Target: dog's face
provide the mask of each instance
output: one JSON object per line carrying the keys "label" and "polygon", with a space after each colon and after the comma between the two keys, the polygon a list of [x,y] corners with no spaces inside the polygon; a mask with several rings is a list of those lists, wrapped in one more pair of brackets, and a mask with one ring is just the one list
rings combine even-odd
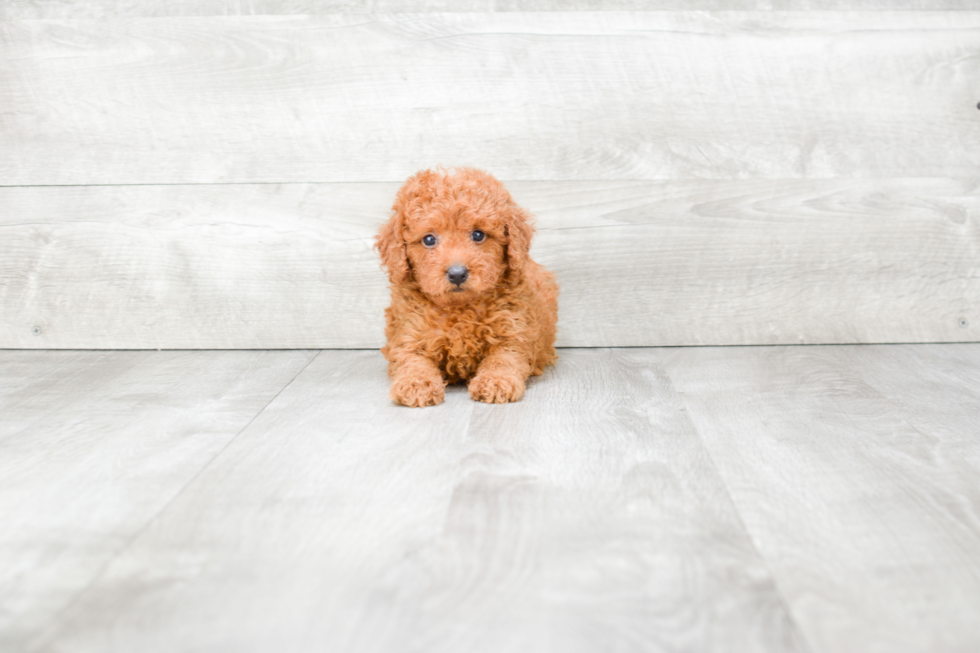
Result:
{"label": "dog's face", "polygon": [[406,222],[403,233],[409,265],[422,291],[431,299],[456,303],[491,290],[499,283],[506,269],[505,257],[507,236],[502,224],[482,212],[464,204],[449,206],[430,206]]}
{"label": "dog's face", "polygon": [[444,305],[463,304],[500,286],[520,280],[533,232],[527,212],[517,206],[501,183],[487,173],[466,168],[450,173],[426,170],[410,178],[398,192],[390,220],[379,233],[377,245],[393,284],[414,281],[422,292],[433,302]]}

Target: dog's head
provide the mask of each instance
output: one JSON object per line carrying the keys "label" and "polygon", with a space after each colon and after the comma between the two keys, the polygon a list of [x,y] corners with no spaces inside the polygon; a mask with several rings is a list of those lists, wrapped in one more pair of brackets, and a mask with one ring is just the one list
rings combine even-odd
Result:
{"label": "dog's head", "polygon": [[504,186],[490,174],[470,168],[451,170],[425,170],[408,179],[397,193],[390,220],[380,230],[375,243],[392,284],[402,284],[414,280],[429,299],[439,304],[460,304],[505,284],[520,282],[534,231],[527,211],[517,206]]}

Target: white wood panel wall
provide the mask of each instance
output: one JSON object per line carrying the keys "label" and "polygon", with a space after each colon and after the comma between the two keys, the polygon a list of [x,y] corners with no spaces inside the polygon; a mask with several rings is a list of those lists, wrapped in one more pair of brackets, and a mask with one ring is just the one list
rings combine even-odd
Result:
{"label": "white wood panel wall", "polygon": [[[965,3],[904,2],[898,11],[806,11],[812,3],[742,2],[743,11],[673,11],[670,3],[653,3],[655,11],[554,11],[554,2],[464,3],[449,11],[418,13],[418,2],[316,5],[308,2],[92,3],[13,1],[0,8],[0,218],[0,348],[373,347],[380,344],[386,281],[369,246],[401,179],[435,164],[480,166],[499,176],[540,220],[534,256],[557,271],[563,286],[559,344],[567,346],[953,341],[978,339],[980,327],[980,74],[980,13]],[[871,0],[847,8],[877,9]]]}
{"label": "white wood panel wall", "polygon": [[977,0],[328,0],[166,0],[32,0],[5,0],[0,6],[0,18],[103,18],[127,16],[295,15],[302,14],[429,12],[660,11],[703,11],[746,10],[772,11],[827,10],[842,11],[887,10],[978,10]]}
{"label": "white wood panel wall", "polygon": [[980,78],[974,72],[980,45],[980,12],[771,13],[767,12],[560,12],[542,14],[500,13],[147,18],[143,19],[7,21],[0,27],[0,52],[9,70],[0,89],[0,176],[6,185],[396,181],[434,163],[483,166],[504,180],[829,178],[836,177],[971,177],[980,170],[980,136]]}

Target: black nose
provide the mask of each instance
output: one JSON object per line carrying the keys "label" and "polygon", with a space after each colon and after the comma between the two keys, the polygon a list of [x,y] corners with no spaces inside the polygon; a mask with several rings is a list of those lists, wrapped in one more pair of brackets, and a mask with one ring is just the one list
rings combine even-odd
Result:
{"label": "black nose", "polygon": [[465,282],[468,277],[468,270],[465,266],[459,265],[453,265],[447,269],[447,277],[450,282],[458,286]]}

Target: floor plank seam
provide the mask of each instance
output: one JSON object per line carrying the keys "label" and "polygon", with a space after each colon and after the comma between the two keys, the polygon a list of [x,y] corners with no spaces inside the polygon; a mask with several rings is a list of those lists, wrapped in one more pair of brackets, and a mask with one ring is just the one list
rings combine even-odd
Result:
{"label": "floor plank seam", "polygon": [[708,460],[710,466],[729,499],[733,512],[755,552],[769,576],[773,591],[786,611],[786,617],[793,628],[801,644],[808,653],[816,653],[817,649],[810,642],[795,615],[780,586],[777,578],[767,558],[763,553],[752,532],[749,528],[735,499],[716,463],[709,447],[699,428],[690,417],[682,393],[678,392],[671,379],[671,388],[674,394],[680,401],[686,420],[697,437]]}
{"label": "floor plank seam", "polygon": [[159,510],[101,565],[88,581],[58,612],[46,629],[39,633],[35,639],[28,643],[28,650],[38,650],[51,637],[63,620],[64,616],[80,601],[105,573],[115,560],[125,553],[134,542],[156,522],[175,502],[227,449],[259,417],[320,355],[323,350],[317,350],[307,363],[240,429],[229,439],[227,443],[206,462],[201,467]]}

